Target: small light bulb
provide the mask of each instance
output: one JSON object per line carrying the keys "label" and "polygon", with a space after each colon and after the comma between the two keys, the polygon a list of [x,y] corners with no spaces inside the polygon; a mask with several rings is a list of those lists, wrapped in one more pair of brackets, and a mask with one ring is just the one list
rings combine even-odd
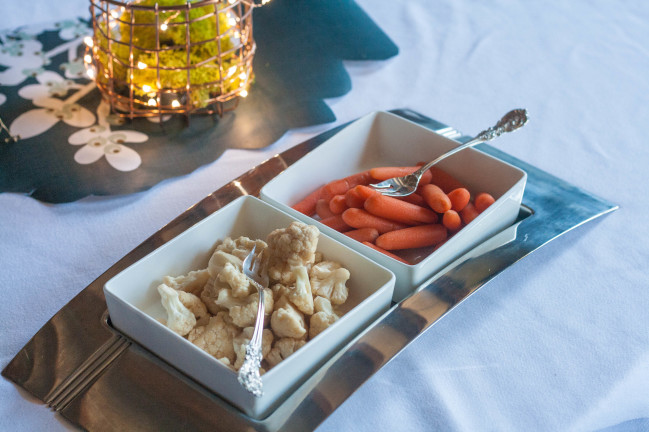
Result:
{"label": "small light bulb", "polygon": [[119,16],[119,12],[115,9],[113,9],[110,13],[110,14],[113,18],[117,18]]}
{"label": "small light bulb", "polygon": [[94,43],[93,38],[89,36],[86,36],[83,40],[85,44],[89,47],[93,47]]}
{"label": "small light bulb", "polygon": [[92,61],[92,57],[88,54],[87,53],[84,57],[84,62],[87,63],[91,63]]}
{"label": "small light bulb", "polygon": [[147,93],[151,91],[151,87],[150,86],[145,84],[146,85],[142,85],[142,88],[143,92]]}
{"label": "small light bulb", "polygon": [[237,66],[232,66],[228,69],[227,76],[228,77],[230,77],[235,74],[237,70]]}
{"label": "small light bulb", "polygon": [[95,77],[95,70],[92,68],[88,68],[86,72],[87,76],[91,79],[94,79]]}
{"label": "small light bulb", "polygon": [[147,68],[147,64],[140,61],[137,64],[138,69],[143,69]]}
{"label": "small light bulb", "polygon": [[230,17],[228,20],[228,24],[232,27],[236,26],[237,22],[235,18]]}
{"label": "small light bulb", "polygon": [[247,74],[244,72],[243,72],[239,75],[239,79],[243,81],[245,81],[247,78]]}
{"label": "small light bulb", "polygon": [[172,107],[175,108],[181,107],[180,106],[180,104],[178,100],[173,100],[171,104]]}
{"label": "small light bulb", "polygon": [[152,98],[148,100],[148,105],[151,106],[155,106],[157,105],[157,101],[153,98]]}
{"label": "small light bulb", "polygon": [[248,91],[244,89],[245,90],[243,90],[238,94],[243,98],[244,98],[248,96]]}
{"label": "small light bulb", "polygon": [[165,31],[166,31],[168,27],[166,23],[164,23],[160,25],[160,30]]}

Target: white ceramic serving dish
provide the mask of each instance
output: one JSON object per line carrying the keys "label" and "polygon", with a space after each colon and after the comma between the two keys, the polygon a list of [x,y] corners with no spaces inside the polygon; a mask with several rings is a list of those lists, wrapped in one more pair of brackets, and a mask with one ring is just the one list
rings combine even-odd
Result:
{"label": "white ceramic serving dish", "polygon": [[391,272],[360,254],[325,235],[319,235],[318,250],[328,259],[339,261],[350,270],[349,297],[343,306],[346,312],[340,319],[289,357],[262,376],[264,395],[257,399],[245,391],[238,382],[236,373],[202,350],[157,321],[167,318],[156,289],[165,275],[180,275],[196,269],[205,268],[217,240],[227,237],[245,236],[264,239],[274,229],[288,226],[295,219],[254,197],[248,196],[239,198],[203,220],[118,274],[104,285],[104,291],[111,321],[114,327],[237,407],[250,417],[260,419],[268,414],[336,351],[389,308],[393,292],[395,277]]}
{"label": "white ceramic serving dish", "polygon": [[415,288],[463,253],[514,222],[518,215],[527,177],[524,171],[473,148],[464,150],[440,162],[438,166],[462,182],[473,193],[488,192],[497,200],[487,210],[426,258],[414,265],[405,264],[372,249],[290,208],[310,192],[331,181],[375,167],[386,166],[412,166],[422,161],[429,161],[458,145],[458,143],[412,122],[387,112],[374,112],[354,122],[289,167],[260,190],[262,199],[303,221],[317,225],[321,232],[358,251],[391,270],[397,276],[393,300],[397,302],[411,294]]}

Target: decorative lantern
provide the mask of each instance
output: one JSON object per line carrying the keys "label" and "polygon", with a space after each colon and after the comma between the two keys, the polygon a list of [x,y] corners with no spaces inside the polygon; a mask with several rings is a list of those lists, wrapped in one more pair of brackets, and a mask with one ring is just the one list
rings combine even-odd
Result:
{"label": "decorative lantern", "polygon": [[89,0],[94,36],[86,39],[87,50],[84,60],[90,77],[94,79],[104,98],[110,105],[113,112],[124,117],[148,117],[179,113],[186,114],[200,113],[221,115],[227,111],[235,108],[240,97],[245,97],[253,79],[252,62],[256,46],[253,37],[252,10],[259,5],[250,0],[140,0],[128,1],[106,0]]}

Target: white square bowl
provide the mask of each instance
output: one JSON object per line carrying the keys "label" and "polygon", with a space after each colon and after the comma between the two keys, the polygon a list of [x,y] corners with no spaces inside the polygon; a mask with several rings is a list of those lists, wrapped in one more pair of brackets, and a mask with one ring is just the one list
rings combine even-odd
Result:
{"label": "white square bowl", "polygon": [[388,166],[413,166],[422,161],[429,161],[460,144],[417,124],[387,112],[374,112],[354,122],[289,167],[261,189],[261,198],[304,222],[316,225],[324,233],[369,257],[392,271],[396,276],[396,281],[393,300],[397,302],[405,298],[430,277],[471,248],[513,223],[518,215],[527,177],[526,173],[518,168],[473,148],[464,150],[440,162],[437,166],[453,176],[464,184],[474,197],[479,192],[489,192],[497,201],[435,251],[416,264],[412,265],[405,264],[368,247],[290,207],[310,192],[331,181],[375,167]]}
{"label": "white square bowl", "polygon": [[237,374],[212,356],[157,321],[166,318],[157,289],[165,275],[179,275],[206,267],[217,240],[230,236],[234,238],[241,236],[263,239],[274,229],[286,227],[296,219],[253,197],[247,196],[239,198],[203,220],[121,272],[106,283],[104,289],[111,321],[114,327],[237,407],[250,417],[260,419],[268,414],[335,352],[388,309],[392,298],[395,278],[390,271],[325,235],[320,235],[317,249],[328,259],[339,261],[350,271],[348,300],[343,306],[346,313],[337,321],[293,354],[262,376],[264,395],[257,399],[245,391],[237,381]]}

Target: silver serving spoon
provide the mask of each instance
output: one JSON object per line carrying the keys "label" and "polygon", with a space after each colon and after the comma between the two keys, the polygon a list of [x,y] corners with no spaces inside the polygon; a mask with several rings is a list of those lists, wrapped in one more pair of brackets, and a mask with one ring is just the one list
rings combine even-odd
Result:
{"label": "silver serving spoon", "polygon": [[434,165],[444,159],[460,151],[484,142],[492,140],[507,132],[511,132],[525,125],[528,120],[527,110],[523,109],[515,109],[504,115],[496,125],[479,133],[476,137],[465,143],[452,149],[410,174],[403,176],[389,179],[376,184],[368,185],[384,195],[397,197],[410,195],[415,191],[421,178],[426,171]]}

